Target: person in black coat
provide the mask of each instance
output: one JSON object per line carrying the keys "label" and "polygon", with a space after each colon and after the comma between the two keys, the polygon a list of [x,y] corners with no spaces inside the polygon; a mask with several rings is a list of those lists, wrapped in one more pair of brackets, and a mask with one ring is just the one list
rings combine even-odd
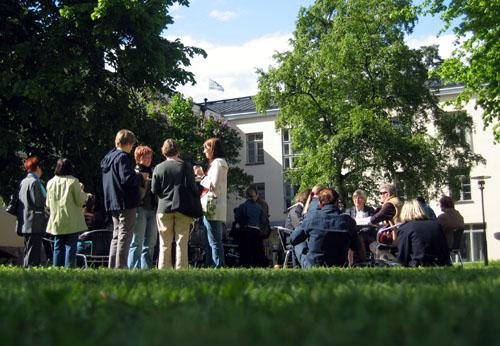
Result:
{"label": "person in black coat", "polygon": [[416,199],[405,202],[401,212],[401,220],[404,223],[399,227],[397,244],[398,250],[397,260],[404,266],[410,266],[414,267],[423,266],[440,266],[451,265],[448,247],[445,236],[439,223],[435,220],[427,220],[425,213],[420,204]]}
{"label": "person in black coat", "polygon": [[239,230],[236,237],[238,241],[240,253],[240,263],[242,267],[266,267],[268,263],[264,253],[263,240],[260,234],[260,228],[266,225],[266,216],[264,211],[257,201],[258,197],[257,191],[254,187],[250,186],[246,191],[247,200],[234,209],[234,215],[235,221],[239,226]]}
{"label": "person in black coat", "polygon": [[145,174],[136,173],[134,169],[135,164],[130,154],[136,141],[135,135],[131,131],[123,129],[118,132],[115,139],[116,148],[112,149],[101,161],[101,165],[104,194],[104,203],[106,211],[111,213],[113,224],[113,236],[110,248],[108,268],[126,268],[129,249],[133,233],[133,228],[135,224],[137,207],[140,205],[140,192],[139,187],[144,185]]}

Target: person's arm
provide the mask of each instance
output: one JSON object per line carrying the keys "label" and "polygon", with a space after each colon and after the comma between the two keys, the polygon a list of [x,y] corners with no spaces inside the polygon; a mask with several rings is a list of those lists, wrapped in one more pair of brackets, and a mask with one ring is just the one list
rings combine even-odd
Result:
{"label": "person's arm", "polygon": [[187,186],[193,193],[198,194],[198,190],[195,179],[194,171],[192,165],[187,162],[184,163],[185,167],[186,181]]}
{"label": "person's arm", "polygon": [[71,188],[72,190],[72,194],[74,201],[77,206],[83,206],[85,203],[87,196],[87,195],[83,190],[77,178],[72,184]]}
{"label": "person's arm", "polygon": [[158,175],[158,165],[153,171],[151,185],[151,190],[153,194],[153,195],[158,196],[158,195],[160,191],[160,179]]}
{"label": "person's arm", "polygon": [[138,186],[136,187],[143,185],[144,180],[142,174],[136,173],[134,169],[133,163],[128,155],[123,155],[119,158],[118,165],[118,171],[120,182],[123,186],[131,186],[129,187]]}
{"label": "person's arm", "polygon": [[221,170],[223,169],[220,162],[218,160],[214,160],[211,165],[208,171],[206,176],[204,177],[200,183],[204,188],[208,189],[212,188],[214,190],[216,197],[218,194],[218,183],[220,178]]}
{"label": "person's arm", "polygon": [[398,250],[397,258],[399,263],[404,266],[408,266],[411,259],[411,255],[412,249],[411,239],[406,231],[402,231],[401,233],[400,231],[400,236],[397,244]]}
{"label": "person's arm", "polygon": [[292,232],[290,236],[290,241],[291,245],[295,245],[294,246],[303,242],[307,240],[308,237],[305,229],[299,226],[299,227]]}
{"label": "person's arm", "polygon": [[373,215],[370,219],[371,224],[377,224],[383,221],[390,220],[396,215],[396,210],[393,204],[391,203],[385,203],[380,210]]}
{"label": "person's arm", "polygon": [[41,189],[37,180],[33,180],[28,190],[28,193],[30,198],[33,203],[33,209],[39,211],[44,210],[46,202],[41,190]]}

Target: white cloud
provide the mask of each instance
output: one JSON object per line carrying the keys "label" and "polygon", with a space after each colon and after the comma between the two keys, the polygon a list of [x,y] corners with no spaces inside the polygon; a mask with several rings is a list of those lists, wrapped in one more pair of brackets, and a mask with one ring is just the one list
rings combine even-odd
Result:
{"label": "white cloud", "polygon": [[219,21],[225,22],[235,18],[237,17],[237,14],[231,11],[226,11],[222,12],[217,10],[212,10],[209,15],[213,18]]}
{"label": "white cloud", "polygon": [[448,34],[437,37],[434,35],[430,35],[426,37],[410,37],[406,39],[406,42],[410,48],[419,48],[422,46],[438,45],[439,49],[439,53],[442,59],[448,58],[451,56],[452,52],[455,48],[454,44],[453,44],[456,38],[454,34]]}
{"label": "white cloud", "polygon": [[[188,85],[180,87],[177,90],[186,96],[190,96],[197,102],[202,102],[204,98],[213,100],[255,95],[257,91],[257,79],[256,68],[261,68],[265,70],[274,63],[272,57],[276,51],[284,51],[290,49],[288,42],[292,34],[273,34],[254,39],[239,45],[220,45],[205,41],[198,41],[190,37],[180,37],[182,42],[187,45],[203,48],[208,54],[207,59],[197,57],[191,60],[191,66],[187,69],[195,74],[197,82],[195,86]],[[208,89],[208,79],[213,79],[224,88],[224,92]]]}

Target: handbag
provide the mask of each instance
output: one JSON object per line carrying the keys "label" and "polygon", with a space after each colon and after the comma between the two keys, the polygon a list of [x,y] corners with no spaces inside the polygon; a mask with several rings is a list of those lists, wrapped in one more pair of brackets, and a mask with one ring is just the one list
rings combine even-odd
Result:
{"label": "handbag", "polygon": [[18,207],[19,203],[18,194],[12,194],[10,197],[10,199],[8,205],[7,205],[5,210],[6,212],[15,216],[17,216],[18,211]]}
{"label": "handbag", "polygon": [[182,172],[183,178],[181,184],[176,184],[173,190],[174,194],[173,195],[171,211],[174,212],[179,212],[185,215],[190,217],[197,218],[203,216],[203,212],[201,202],[198,196],[196,191],[192,191],[189,187],[187,183],[187,178],[185,170],[187,165],[184,162],[182,168]]}
{"label": "handbag", "polygon": [[217,197],[214,192],[212,186],[209,191],[202,195],[201,200],[203,211],[203,212],[207,217],[209,219],[215,216],[217,204]]}

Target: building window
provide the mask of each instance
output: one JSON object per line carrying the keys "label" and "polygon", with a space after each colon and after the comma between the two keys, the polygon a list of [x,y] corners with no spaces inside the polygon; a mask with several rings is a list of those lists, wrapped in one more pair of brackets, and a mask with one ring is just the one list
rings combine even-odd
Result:
{"label": "building window", "polygon": [[294,198],[298,191],[298,187],[293,185],[289,182],[284,181],[284,197],[285,213],[292,204],[293,198]]}
{"label": "building window", "polygon": [[483,223],[477,224],[466,224],[464,228],[464,232],[462,245],[460,250],[463,260],[467,262],[480,261],[484,260],[483,253]]}
{"label": "building window", "polygon": [[[282,162],[284,174],[287,169],[292,169],[295,167],[297,156],[298,158],[299,153],[293,151],[292,146],[292,141],[291,134],[289,129],[282,129],[282,142],[283,164]],[[294,185],[291,181],[286,181],[285,174],[284,175],[284,207],[285,212],[291,205],[292,201],[298,190],[298,187]]]}
{"label": "building window", "polygon": [[253,185],[257,191],[258,195],[263,199],[266,200],[265,191],[265,183],[254,183]]}
{"label": "building window", "polygon": [[263,133],[253,133],[246,135],[247,141],[247,164],[263,164],[264,162],[263,136]]}
{"label": "building window", "polygon": [[467,176],[460,180],[462,181],[461,182],[459,194],[459,201],[468,201],[472,199],[471,190],[471,181],[469,176]]}

